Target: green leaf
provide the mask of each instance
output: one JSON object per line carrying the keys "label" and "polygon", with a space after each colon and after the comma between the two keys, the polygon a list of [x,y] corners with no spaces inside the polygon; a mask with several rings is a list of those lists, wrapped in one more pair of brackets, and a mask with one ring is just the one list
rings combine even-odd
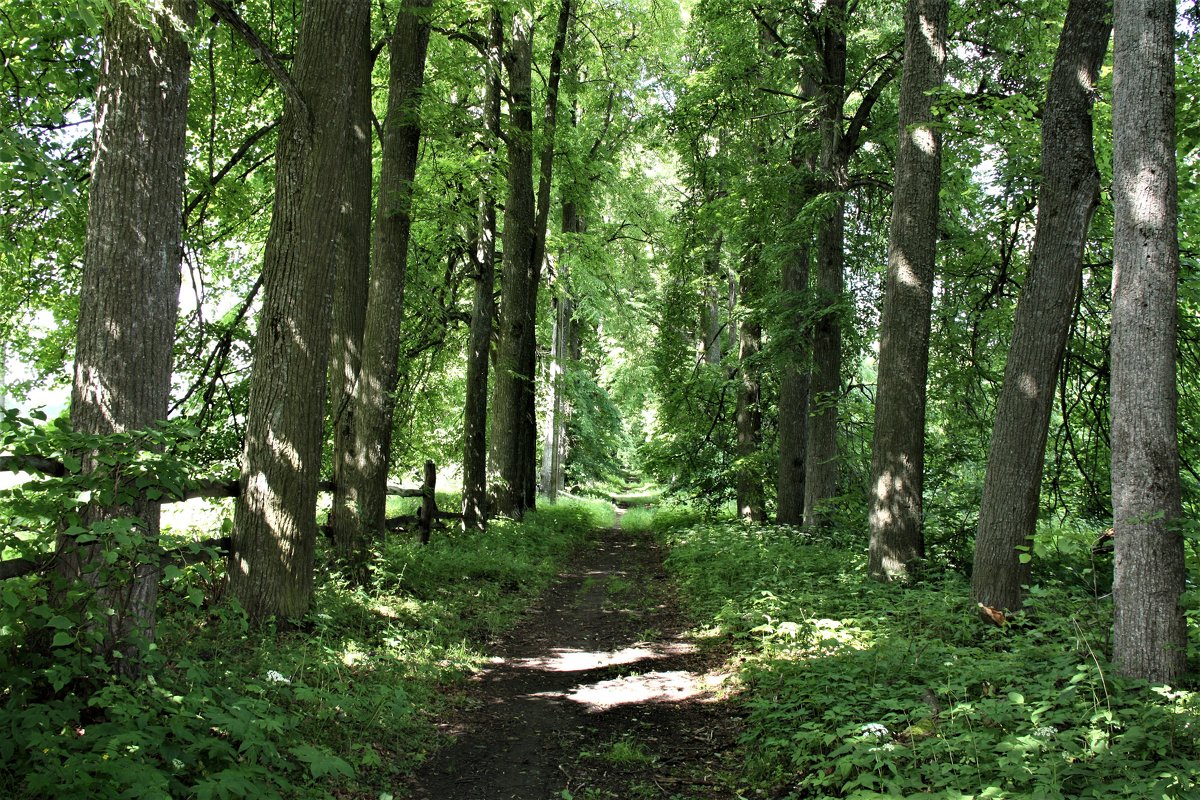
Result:
{"label": "green leaf", "polygon": [[348,777],[354,777],[355,771],[351,765],[339,757],[322,748],[310,745],[302,745],[288,749],[296,758],[308,765],[312,777],[318,779],[331,774],[338,774]]}
{"label": "green leaf", "polygon": [[59,631],[54,635],[52,642],[52,647],[62,647],[67,646],[75,642],[75,637],[72,635],[64,631]]}

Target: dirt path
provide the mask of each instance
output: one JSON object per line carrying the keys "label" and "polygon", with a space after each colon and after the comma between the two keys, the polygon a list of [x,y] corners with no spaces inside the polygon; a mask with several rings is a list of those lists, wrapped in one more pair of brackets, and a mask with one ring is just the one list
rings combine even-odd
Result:
{"label": "dirt path", "polygon": [[735,795],[718,775],[737,736],[737,722],[726,702],[720,700],[722,654],[700,649],[686,637],[684,620],[674,602],[663,568],[660,550],[648,536],[615,530],[600,532],[519,626],[495,646],[491,665],[471,683],[467,708],[442,729],[456,740],[437,752],[412,780],[414,800],[635,800],[642,798],[728,798]]}

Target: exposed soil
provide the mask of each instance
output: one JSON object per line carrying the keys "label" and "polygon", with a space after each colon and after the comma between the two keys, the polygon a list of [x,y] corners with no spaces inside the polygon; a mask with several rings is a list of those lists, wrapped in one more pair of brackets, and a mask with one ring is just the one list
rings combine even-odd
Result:
{"label": "exposed soil", "polygon": [[410,786],[414,800],[636,800],[640,798],[728,798],[737,794],[724,784],[740,724],[724,695],[723,654],[690,639],[665,574],[660,549],[648,536],[615,529],[598,533],[546,595],[508,636],[494,644],[492,663],[470,684],[464,709],[441,727],[454,740],[435,753],[414,777]]}

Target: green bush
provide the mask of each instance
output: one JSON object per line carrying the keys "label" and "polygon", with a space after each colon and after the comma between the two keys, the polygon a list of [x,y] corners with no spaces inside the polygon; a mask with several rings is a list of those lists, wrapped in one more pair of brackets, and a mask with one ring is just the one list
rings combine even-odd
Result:
{"label": "green bush", "polygon": [[1004,630],[983,626],[969,608],[967,583],[955,573],[934,574],[912,587],[882,585],[864,578],[864,547],[841,548],[796,529],[727,523],[701,523],[669,530],[670,566],[702,623],[734,642],[745,657],[741,673],[748,715],[744,738],[752,781],[776,797],[1109,798],[1188,798],[1200,795],[1200,694],[1184,690],[1156,689],[1113,679],[1105,653],[1112,607],[1075,580],[1053,580],[1031,588],[1025,610]]}

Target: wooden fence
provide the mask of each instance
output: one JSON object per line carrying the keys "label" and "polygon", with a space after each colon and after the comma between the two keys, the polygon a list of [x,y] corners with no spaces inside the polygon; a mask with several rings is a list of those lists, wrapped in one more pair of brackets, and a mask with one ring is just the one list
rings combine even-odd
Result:
{"label": "wooden fence", "polygon": [[[423,483],[420,488],[412,489],[389,484],[387,490],[389,495],[405,497],[421,497],[422,501],[417,513],[386,519],[386,526],[389,531],[404,530],[415,524],[419,531],[421,544],[428,544],[435,522],[446,519],[462,519],[461,513],[445,512],[438,509],[436,499],[436,465],[431,461],[425,461]],[[214,552],[227,554],[231,546],[230,537],[220,537],[163,550],[161,554],[162,564],[183,565],[208,560]],[[0,456],[0,472],[37,472],[53,477],[61,477],[67,474],[65,466],[59,462],[41,456]],[[162,498],[161,503],[171,503],[200,498],[237,497],[240,492],[239,480],[226,481],[198,481],[180,495]],[[46,571],[53,563],[54,553],[36,559],[20,558],[0,561],[0,580]],[[318,491],[331,492],[336,490],[336,484],[330,481],[321,481],[318,486]],[[328,536],[329,530],[326,525],[321,531]]]}

